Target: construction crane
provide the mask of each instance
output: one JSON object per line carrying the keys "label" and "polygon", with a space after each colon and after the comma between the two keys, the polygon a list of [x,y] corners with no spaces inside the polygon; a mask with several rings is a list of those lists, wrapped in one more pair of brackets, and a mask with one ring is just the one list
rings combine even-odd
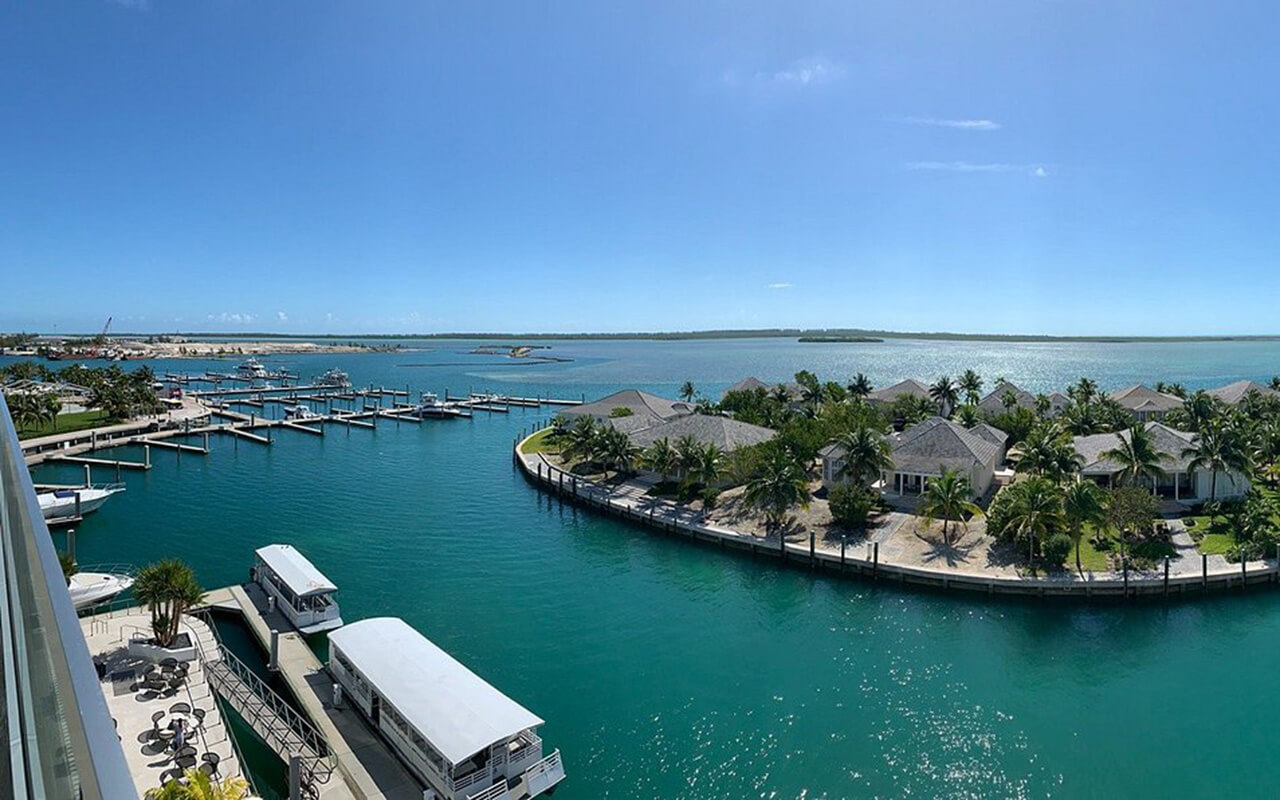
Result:
{"label": "construction crane", "polygon": [[95,343],[101,346],[107,344],[107,335],[113,318],[109,316],[100,334],[95,338]]}

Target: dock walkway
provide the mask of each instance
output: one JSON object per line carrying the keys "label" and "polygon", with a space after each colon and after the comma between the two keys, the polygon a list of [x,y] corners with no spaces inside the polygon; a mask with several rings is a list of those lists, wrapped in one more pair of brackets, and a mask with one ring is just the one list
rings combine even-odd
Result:
{"label": "dock walkway", "polygon": [[207,594],[205,604],[239,609],[263,650],[269,652],[272,629],[278,630],[278,662],[281,675],[309,718],[326,740],[345,784],[333,779],[322,790],[322,798],[338,797],[327,793],[344,784],[356,800],[422,800],[423,788],[349,704],[337,709],[332,705],[333,681],[305,640],[278,611],[269,612],[266,596],[257,585],[226,587]]}

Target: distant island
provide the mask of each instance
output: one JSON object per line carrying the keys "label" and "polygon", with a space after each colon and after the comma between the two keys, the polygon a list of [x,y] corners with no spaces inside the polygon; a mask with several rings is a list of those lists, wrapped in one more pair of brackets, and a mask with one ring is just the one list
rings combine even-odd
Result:
{"label": "distant island", "polygon": [[801,343],[879,343],[885,340],[882,338],[858,335],[842,335],[828,336],[800,336],[797,341]]}
{"label": "distant island", "polygon": [[[553,332],[531,333],[495,332],[461,332],[406,334],[373,333],[355,334],[291,334],[264,332],[227,332],[173,333],[168,337],[180,337],[190,340],[273,340],[347,343],[356,340],[427,341],[436,340],[493,341],[670,340],[698,340],[764,338],[791,338],[811,340],[837,338],[843,342],[857,336],[869,341],[893,339],[956,341],[1099,343],[1272,341],[1280,341],[1280,334],[1161,335],[1157,336],[1010,334],[876,330],[872,329],[838,329],[769,328],[765,329],[721,329],[661,332]],[[110,339],[156,337],[160,334],[112,333]]]}

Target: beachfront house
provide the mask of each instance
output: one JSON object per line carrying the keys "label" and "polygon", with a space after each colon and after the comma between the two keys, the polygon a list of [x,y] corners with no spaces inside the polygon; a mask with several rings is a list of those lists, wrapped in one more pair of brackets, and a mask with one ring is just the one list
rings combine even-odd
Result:
{"label": "beachfront house", "polygon": [[[988,417],[1007,412],[1006,395],[1012,394],[1014,407],[1025,408],[1032,411],[1037,411],[1036,402],[1036,395],[1008,381],[999,381],[993,390],[979,401],[978,410]],[[1048,395],[1050,405],[1047,415],[1055,416],[1061,413],[1071,402],[1069,397],[1056,391]]]}
{"label": "beachfront house", "polygon": [[1159,392],[1143,385],[1135,385],[1110,393],[1110,397],[1131,413],[1137,422],[1163,421],[1167,412],[1184,407],[1184,400],[1177,396]]}
{"label": "beachfront house", "polygon": [[1248,380],[1239,381],[1214,389],[1207,390],[1206,393],[1227,405],[1235,406],[1242,402],[1249,394],[1254,393],[1262,397],[1275,398],[1280,398],[1280,393],[1270,387]]}
{"label": "beachfront house", "polygon": [[[882,475],[879,485],[883,493],[891,496],[918,495],[924,491],[929,481],[940,477],[944,471],[958,471],[968,479],[973,497],[984,496],[993,484],[995,472],[1004,459],[1007,438],[1003,432],[989,425],[981,424],[968,429],[953,421],[938,417],[933,417],[889,437],[893,468]],[[823,485],[829,488],[848,480],[840,475],[844,453],[840,445],[832,444],[821,451]]]}
{"label": "beachfront house", "polygon": [[694,406],[681,401],[675,401],[635,389],[624,389],[593,402],[567,408],[561,411],[558,415],[571,423],[580,417],[591,416],[598,422],[610,423],[626,431],[647,427],[685,415],[694,413]]}
{"label": "beachfront house", "polygon": [[[1213,476],[1209,469],[1190,470],[1191,457],[1183,454],[1187,449],[1195,446],[1196,434],[1176,430],[1158,422],[1147,422],[1143,428],[1151,434],[1156,451],[1164,455],[1160,466],[1162,474],[1151,489],[1160,496],[1191,505],[1211,499]],[[1104,454],[1120,446],[1122,439],[1127,439],[1128,431],[1074,437],[1072,444],[1082,462],[1081,475],[1103,486],[1113,487],[1119,483],[1122,466]],[[1248,492],[1250,484],[1246,476],[1236,471],[1224,471],[1217,474],[1216,495],[1218,499],[1238,497]]]}
{"label": "beachfront house", "polygon": [[777,433],[772,429],[732,419],[728,417],[695,413],[681,416],[628,432],[628,437],[636,447],[645,448],[663,438],[673,445],[679,440],[688,436],[702,446],[714,445],[726,453],[745,447],[761,444],[773,438]]}
{"label": "beachfront house", "polygon": [[352,623],[329,635],[329,669],[344,699],[356,707],[387,742],[398,757],[429,789],[423,796],[447,800],[524,800],[550,791],[566,776],[558,749],[544,757],[542,740],[536,733],[544,721],[496,689],[398,618],[375,618]]}

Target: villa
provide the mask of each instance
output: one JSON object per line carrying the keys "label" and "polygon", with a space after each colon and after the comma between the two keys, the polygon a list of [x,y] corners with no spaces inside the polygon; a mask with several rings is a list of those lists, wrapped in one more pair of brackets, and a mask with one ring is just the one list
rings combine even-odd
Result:
{"label": "villa", "polygon": [[1280,398],[1280,393],[1273,389],[1253,381],[1242,380],[1215,389],[1207,390],[1207,394],[1228,405],[1235,406],[1242,402],[1251,393],[1256,393],[1264,397]]}
{"label": "villa", "polygon": [[770,391],[774,388],[770,385],[753,376],[749,376],[729,386],[724,392],[725,395],[735,392],[750,392],[759,389]]}
{"label": "villa", "polygon": [[[999,381],[993,390],[978,402],[978,410],[985,414],[994,415],[1006,412],[1005,395],[1011,392],[1015,400],[1015,406],[1035,411],[1037,396],[1007,381]],[[1049,416],[1056,416],[1066,409],[1071,402],[1070,398],[1063,394],[1056,391],[1048,395],[1050,403]]]}
{"label": "villa", "polygon": [[[1153,488],[1155,493],[1183,503],[1191,504],[1211,499],[1213,488],[1213,475],[1209,469],[1190,470],[1191,457],[1182,453],[1195,445],[1196,434],[1179,431],[1157,422],[1147,422],[1144,427],[1152,436],[1156,450],[1164,456],[1161,466],[1162,475]],[[1072,443],[1083,464],[1079,474],[1108,488],[1117,484],[1122,469],[1121,465],[1106,457],[1105,453],[1118,447],[1128,431],[1075,437]],[[1235,471],[1218,472],[1216,494],[1218,499],[1238,497],[1248,492],[1251,484],[1244,475]]]}
{"label": "villa", "polygon": [[[594,402],[567,408],[558,415],[572,422],[578,418],[586,416],[594,417],[597,422],[609,422],[626,431],[652,426],[694,412],[694,407],[687,403],[671,400],[636,389],[625,389],[609,395]],[[626,419],[627,423],[617,424],[620,419]]]}
{"label": "villa", "polygon": [[901,396],[910,395],[926,400],[932,400],[929,387],[914,379],[907,379],[890,386],[872,391],[867,397],[868,401],[874,405],[886,406],[891,404]]}
{"label": "villa", "polygon": [[745,447],[761,444],[773,438],[776,434],[775,430],[722,416],[701,414],[688,414],[628,432],[628,437],[635,446],[644,448],[663,438],[672,444],[685,437],[689,437],[703,446],[714,445],[726,453]]}
{"label": "villa", "polygon": [[[894,468],[882,474],[881,485],[883,493],[897,495],[918,495],[924,491],[929,481],[940,477],[944,471],[958,471],[968,479],[973,497],[982,497],[991,488],[997,469],[1004,459],[1007,435],[992,426],[980,424],[968,429],[955,422],[938,417],[932,417],[906,430],[889,436]],[[821,450],[823,485],[829,488],[845,480],[840,477],[844,451],[837,443]]]}
{"label": "villa", "polygon": [[1131,413],[1138,422],[1163,421],[1167,412],[1184,407],[1184,400],[1174,395],[1158,392],[1143,385],[1135,385],[1111,393],[1110,397]]}

